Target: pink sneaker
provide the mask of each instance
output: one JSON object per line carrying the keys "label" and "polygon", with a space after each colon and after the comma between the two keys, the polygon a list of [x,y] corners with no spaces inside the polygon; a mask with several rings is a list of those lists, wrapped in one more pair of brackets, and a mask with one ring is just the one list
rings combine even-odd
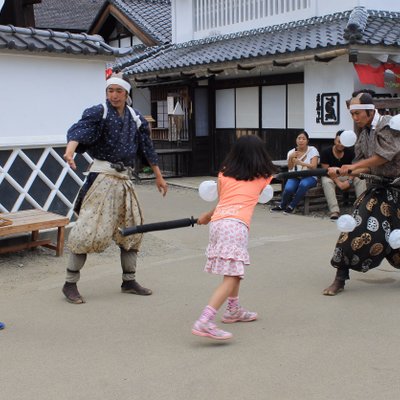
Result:
{"label": "pink sneaker", "polygon": [[193,326],[192,330],[192,334],[199,336],[206,337],[213,339],[220,340],[224,340],[231,339],[233,335],[230,333],[217,328],[215,324],[211,322],[202,322],[198,319]]}
{"label": "pink sneaker", "polygon": [[241,307],[239,307],[236,311],[232,312],[233,311],[226,310],[224,314],[223,313],[222,322],[225,323],[246,322],[248,322],[253,321],[257,319],[258,315],[256,312],[251,312]]}

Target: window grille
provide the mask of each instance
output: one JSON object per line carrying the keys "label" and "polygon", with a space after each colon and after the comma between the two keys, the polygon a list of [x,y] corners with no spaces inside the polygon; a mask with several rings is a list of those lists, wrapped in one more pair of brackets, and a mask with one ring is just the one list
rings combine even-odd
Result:
{"label": "window grille", "polygon": [[194,22],[195,32],[213,30],[227,26],[266,18],[298,11],[310,8],[311,0],[194,0]]}

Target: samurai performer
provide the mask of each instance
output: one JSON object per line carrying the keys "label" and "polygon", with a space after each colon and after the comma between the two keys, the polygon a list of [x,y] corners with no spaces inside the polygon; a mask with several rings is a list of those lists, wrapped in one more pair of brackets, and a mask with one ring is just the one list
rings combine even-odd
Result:
{"label": "samurai performer", "polygon": [[85,110],[81,119],[67,131],[67,145],[64,158],[71,168],[75,169],[74,152],[86,152],[94,159],[74,209],[80,214],[70,233],[67,245],[71,253],[66,270],[66,281],[62,290],[69,303],[80,304],[85,302],[77,287],[81,270],[85,263],[88,253],[102,253],[113,241],[119,246],[122,271],[122,279],[121,292],[142,295],[151,295],[152,291],[140,285],[135,279],[137,256],[142,240],[142,233],[125,237],[118,231],[118,227],[143,224],[142,214],[132,180],[138,148],[148,161],[155,175],[155,183],[160,193],[165,196],[168,188],[158,166],[158,158],[149,135],[148,123],[141,114],[129,107],[127,103],[131,102],[129,95],[130,84],[119,76],[112,76],[106,82],[106,104],[94,106]]}
{"label": "samurai performer", "polygon": [[[342,232],[339,237],[330,263],[336,270],[336,275],[332,284],[323,291],[324,295],[333,296],[344,290],[346,280],[350,278],[349,269],[361,272],[366,272],[371,269],[378,267],[385,258],[394,268],[400,268],[400,249],[393,249],[389,244],[389,236],[392,231],[400,228],[400,187],[371,182],[364,193],[356,200],[353,215],[356,222],[356,228],[351,232]],[[352,164],[343,166],[339,169],[335,167],[329,168],[338,172],[341,176],[362,173],[368,173],[382,177],[389,182],[399,176],[400,166],[400,131],[392,129],[389,124],[391,116],[381,116],[375,108],[371,94],[364,90],[354,93],[348,105],[352,118],[359,130],[355,146],[355,158]]]}

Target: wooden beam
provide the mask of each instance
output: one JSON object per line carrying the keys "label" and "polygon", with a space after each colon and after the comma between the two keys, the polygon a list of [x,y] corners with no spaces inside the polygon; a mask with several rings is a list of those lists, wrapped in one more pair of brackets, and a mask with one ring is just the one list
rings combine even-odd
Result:
{"label": "wooden beam", "polygon": [[381,109],[390,109],[395,108],[393,109],[400,108],[400,98],[384,98],[382,99],[373,99],[374,105],[375,103],[376,108]]}
{"label": "wooden beam", "polygon": [[319,62],[323,62],[327,63],[331,61],[336,58],[336,56],[330,57],[328,57],[324,58],[317,55],[315,55],[314,58],[315,61]]}
{"label": "wooden beam", "polygon": [[254,69],[255,68],[257,67],[254,65],[249,65],[237,64],[237,69],[240,70],[250,71]]}
{"label": "wooden beam", "polygon": [[279,62],[275,60],[273,60],[273,66],[278,67],[285,67],[291,64],[291,62]]}
{"label": "wooden beam", "polygon": [[207,72],[211,73],[209,74],[213,74],[217,75],[224,72],[224,69],[218,68],[220,69],[214,68],[207,68]]}
{"label": "wooden beam", "polygon": [[95,26],[91,29],[89,33],[91,34],[95,34],[99,33],[101,29],[105,23],[107,19],[110,15],[110,5],[108,5],[100,16]]}
{"label": "wooden beam", "polygon": [[133,34],[139,38],[142,42],[148,46],[154,46],[158,44],[158,43],[147,35],[130,20],[119,10],[114,6],[110,4],[110,14],[114,16],[123,26]]}

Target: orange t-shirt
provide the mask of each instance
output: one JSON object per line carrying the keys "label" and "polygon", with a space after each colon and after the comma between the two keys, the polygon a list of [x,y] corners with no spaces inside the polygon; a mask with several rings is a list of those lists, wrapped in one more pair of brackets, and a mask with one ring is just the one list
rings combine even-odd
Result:
{"label": "orange t-shirt", "polygon": [[220,188],[220,194],[219,201],[212,216],[211,221],[214,221],[225,218],[233,218],[241,220],[249,227],[251,219],[253,214],[254,208],[258,201],[261,192],[271,181],[273,177],[263,178],[259,178],[249,181],[237,180],[231,177],[227,177],[220,173],[219,173],[218,177]]}

